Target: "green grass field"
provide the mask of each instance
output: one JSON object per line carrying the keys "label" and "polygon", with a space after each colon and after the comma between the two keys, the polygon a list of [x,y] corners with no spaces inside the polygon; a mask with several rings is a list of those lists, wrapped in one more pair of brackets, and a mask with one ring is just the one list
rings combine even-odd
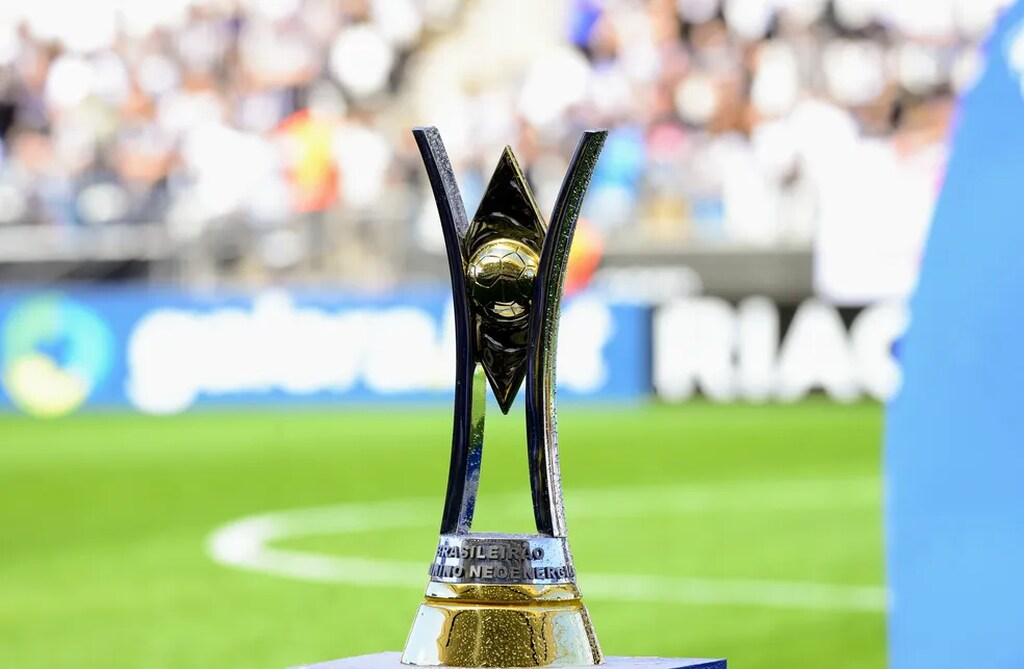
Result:
{"label": "green grass field", "polygon": [[[203,413],[163,419],[122,415],[87,415],[45,423],[0,416],[0,667],[7,669],[281,669],[289,665],[402,647],[434,553],[450,444],[450,415],[445,409],[397,409]],[[734,669],[860,669],[885,666],[879,469],[882,408],[869,404],[842,406],[816,401],[792,406],[717,406],[705,404],[631,409],[563,408],[559,424],[569,526],[581,586],[607,655],[727,656]],[[208,553],[208,540],[217,529],[253,514],[338,505],[339,527],[284,538],[273,545],[336,567],[319,574],[292,563],[295,578],[217,564]],[[477,530],[523,531],[531,522],[522,429],[518,419],[489,417]]]}

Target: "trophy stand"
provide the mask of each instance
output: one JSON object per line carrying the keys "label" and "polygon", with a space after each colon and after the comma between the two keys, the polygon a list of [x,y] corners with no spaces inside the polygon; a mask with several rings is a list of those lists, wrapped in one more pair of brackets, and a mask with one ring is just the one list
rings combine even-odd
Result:
{"label": "trophy stand", "polygon": [[[454,424],[449,474],[439,540],[423,602],[419,607],[404,651],[360,656],[295,669],[398,669],[404,667],[558,667],[602,665],[611,669],[726,669],[726,660],[604,657],[578,587],[567,537],[560,476],[555,408],[555,357],[558,323],[570,246],[584,197],[607,133],[598,130],[584,133],[574,153],[554,206],[550,225],[546,225],[512,150],[506,146],[472,221],[468,219],[446,151],[436,128],[416,128],[413,132],[426,167],[442,225],[452,285],[456,331],[456,374]],[[525,378],[527,454],[537,534],[488,534],[471,532],[482,460],[486,390],[489,385],[502,412],[507,414]]]}

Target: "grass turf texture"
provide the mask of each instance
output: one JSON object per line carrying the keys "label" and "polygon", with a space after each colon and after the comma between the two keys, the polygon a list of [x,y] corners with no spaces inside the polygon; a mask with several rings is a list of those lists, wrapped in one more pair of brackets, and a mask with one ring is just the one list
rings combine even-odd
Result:
{"label": "grass turf texture", "polygon": [[[204,553],[205,539],[219,526],[249,514],[310,506],[428,497],[421,527],[292,540],[295,546],[326,553],[422,562],[423,584],[435,545],[450,445],[450,414],[444,410],[375,409],[284,413],[198,413],[171,418],[89,414],[45,423],[0,416],[0,667],[100,669],[277,669],[300,663],[401,648],[422,592],[421,587],[371,587],[295,580],[225,568]],[[567,514],[580,582],[606,654],[729,657],[731,668],[860,669],[884,665],[884,622],[881,612],[776,607],[743,601],[645,601],[587,597],[587,574],[646,574],[666,577],[872,585],[881,584],[881,542],[878,473],[881,408],[872,404],[840,406],[815,401],[789,406],[718,406],[706,404],[632,409],[565,408],[560,415],[561,459],[567,494]],[[521,420],[489,419],[477,530],[523,531],[531,522]],[[610,490],[672,496],[672,486],[690,485],[718,491],[722,504],[690,511],[649,509],[628,514],[574,513],[573,492]],[[808,504],[766,504],[758,491],[766,484],[784,490],[793,487],[818,491]],[[863,493],[841,504],[830,503],[832,488]],[[519,504],[488,504],[509,494],[522,498]]]}

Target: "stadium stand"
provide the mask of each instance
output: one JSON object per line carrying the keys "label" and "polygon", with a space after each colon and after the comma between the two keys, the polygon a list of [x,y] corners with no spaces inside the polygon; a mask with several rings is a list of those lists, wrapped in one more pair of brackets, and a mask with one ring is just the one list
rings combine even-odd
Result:
{"label": "stadium stand", "polygon": [[[976,49],[1001,0],[879,3],[867,0],[575,0],[561,22],[534,19],[559,10],[544,2],[258,0],[130,3],[108,0],[85,7],[41,2],[7,8],[0,17],[0,270],[6,278],[137,278],[258,284],[277,279],[339,280],[368,287],[388,286],[439,265],[418,255],[439,249],[413,148],[407,127],[432,122],[445,133],[471,209],[489,175],[496,150],[511,137],[545,210],[551,203],[571,144],[584,125],[614,128],[585,213],[614,256],[726,262],[740,250],[809,279],[809,250],[829,212],[829,191],[874,173],[925,184],[925,217],[944,159],[943,142],[955,93],[970,83],[978,65]],[[536,25],[569,26],[568,31],[537,30]]]}

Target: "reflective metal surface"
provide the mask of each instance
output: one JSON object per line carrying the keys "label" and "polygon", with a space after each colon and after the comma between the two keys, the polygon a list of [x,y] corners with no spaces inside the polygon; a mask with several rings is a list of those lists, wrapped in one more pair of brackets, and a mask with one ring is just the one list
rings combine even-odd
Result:
{"label": "reflective metal surface", "polygon": [[437,600],[428,598],[419,608],[410,638],[402,657],[402,663],[427,666],[472,667],[523,667],[592,665],[598,663],[601,658],[588,613],[580,600],[532,601],[499,605],[453,600]]}
{"label": "reflective metal surface", "polygon": [[483,394],[474,400],[474,373],[476,369],[475,337],[471,325],[468,293],[466,286],[462,241],[470,226],[450,162],[437,128],[414,128],[413,134],[421,154],[437,206],[447,253],[453,300],[456,342],[456,376],[455,383],[453,432],[448,483],[440,532],[468,531],[472,517],[476,494],[475,485],[467,492],[467,482],[474,483],[479,480],[480,448],[473,448],[475,416],[479,413],[481,426],[478,445],[482,447]]}
{"label": "reflective metal surface", "polygon": [[503,323],[524,319],[528,313],[539,262],[538,254],[525,243],[508,239],[494,239],[479,246],[469,259],[467,271],[468,285],[473,299],[483,318]]}
{"label": "reflective metal surface", "polygon": [[526,179],[510,148],[505,147],[462,243],[467,262],[467,286],[473,298],[470,304],[474,327],[477,333],[476,346],[478,360],[483,366],[499,406],[507,414],[526,374],[530,309],[546,228]]}
{"label": "reflective metal surface", "polygon": [[526,397],[527,447],[535,516],[538,532],[554,536],[565,536],[566,531],[559,462],[555,400],[555,361],[558,325],[565,277],[571,243],[585,194],[607,135],[607,131],[588,131],[583,134],[575,150],[555,203],[551,224],[544,242],[531,309]]}
{"label": "reflective metal surface", "polygon": [[[522,667],[600,664],[603,658],[586,609],[581,600],[566,534],[559,467],[555,405],[555,351],[563,285],[571,241],[584,196],[606,135],[603,131],[585,133],[576,149],[557,199],[550,228],[546,226],[524,176],[509,147],[505,149],[473,219],[468,222],[444,146],[435,128],[418,128],[413,131],[437,202],[451,272],[456,324],[457,366],[452,454],[439,543],[429,573],[430,581],[401,660],[406,664],[464,667]],[[525,376],[526,384],[527,449],[537,535],[485,534],[471,532],[482,459],[486,377],[502,412],[508,413]]]}

